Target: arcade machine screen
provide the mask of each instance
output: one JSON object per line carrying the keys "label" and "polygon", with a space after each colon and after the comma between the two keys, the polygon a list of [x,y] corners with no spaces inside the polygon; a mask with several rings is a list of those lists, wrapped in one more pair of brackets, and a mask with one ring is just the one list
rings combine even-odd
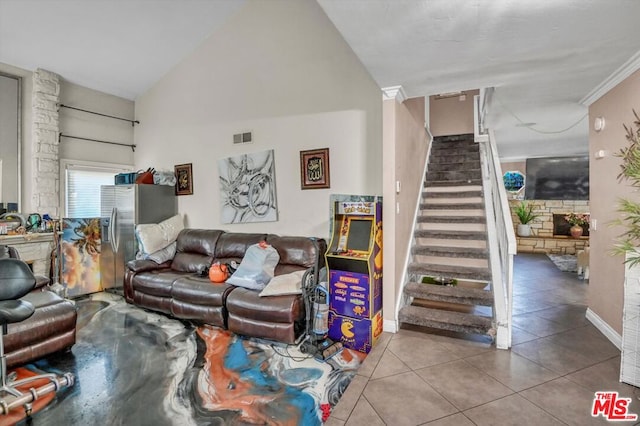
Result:
{"label": "arcade machine screen", "polygon": [[368,252],[370,244],[373,221],[369,219],[350,219],[348,240],[347,241],[347,250],[351,251]]}

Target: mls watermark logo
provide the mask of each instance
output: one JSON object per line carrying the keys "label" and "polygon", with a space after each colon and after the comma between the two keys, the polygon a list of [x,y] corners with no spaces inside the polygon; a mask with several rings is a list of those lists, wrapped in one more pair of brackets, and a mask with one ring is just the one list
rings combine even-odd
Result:
{"label": "mls watermark logo", "polygon": [[594,397],[591,415],[594,417],[602,416],[609,421],[634,421],[638,419],[638,414],[630,413],[629,410],[632,399],[630,398],[619,397],[618,392],[612,392],[596,392]]}

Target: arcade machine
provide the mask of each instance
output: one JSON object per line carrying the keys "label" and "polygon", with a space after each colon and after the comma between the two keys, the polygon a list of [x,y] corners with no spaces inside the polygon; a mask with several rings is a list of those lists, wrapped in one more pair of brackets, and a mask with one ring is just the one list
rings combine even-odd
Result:
{"label": "arcade machine", "polygon": [[352,197],[359,201],[332,201],[332,238],[326,254],[326,263],[329,273],[329,338],[337,342],[341,342],[345,347],[368,353],[377,340],[382,331],[382,198],[370,196]]}

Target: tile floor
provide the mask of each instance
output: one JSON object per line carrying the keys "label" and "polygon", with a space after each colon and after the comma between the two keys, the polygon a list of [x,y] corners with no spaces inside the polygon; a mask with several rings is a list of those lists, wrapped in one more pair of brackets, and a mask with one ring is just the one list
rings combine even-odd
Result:
{"label": "tile floor", "polygon": [[397,334],[385,333],[364,362],[326,424],[330,426],[349,425],[428,425],[441,426],[488,425],[574,425],[607,424],[606,419],[590,417],[595,391],[618,391],[623,397],[632,398],[630,412],[640,414],[640,389],[619,382],[620,351],[585,319],[588,283],[579,279],[576,274],[559,271],[545,255],[516,255],[514,271],[514,311],[513,346],[510,351],[497,350],[481,337],[471,340],[460,340],[443,335],[425,334],[414,328],[403,328]]}

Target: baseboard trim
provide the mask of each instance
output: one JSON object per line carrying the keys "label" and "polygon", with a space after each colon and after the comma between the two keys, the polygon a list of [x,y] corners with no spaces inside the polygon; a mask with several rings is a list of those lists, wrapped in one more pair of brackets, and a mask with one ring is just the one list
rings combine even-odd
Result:
{"label": "baseboard trim", "polygon": [[622,337],[593,311],[588,307],[586,313],[586,318],[609,340],[620,350],[622,350]]}
{"label": "baseboard trim", "polygon": [[385,332],[396,333],[398,330],[398,326],[397,321],[393,320],[384,319],[383,322],[383,331]]}

